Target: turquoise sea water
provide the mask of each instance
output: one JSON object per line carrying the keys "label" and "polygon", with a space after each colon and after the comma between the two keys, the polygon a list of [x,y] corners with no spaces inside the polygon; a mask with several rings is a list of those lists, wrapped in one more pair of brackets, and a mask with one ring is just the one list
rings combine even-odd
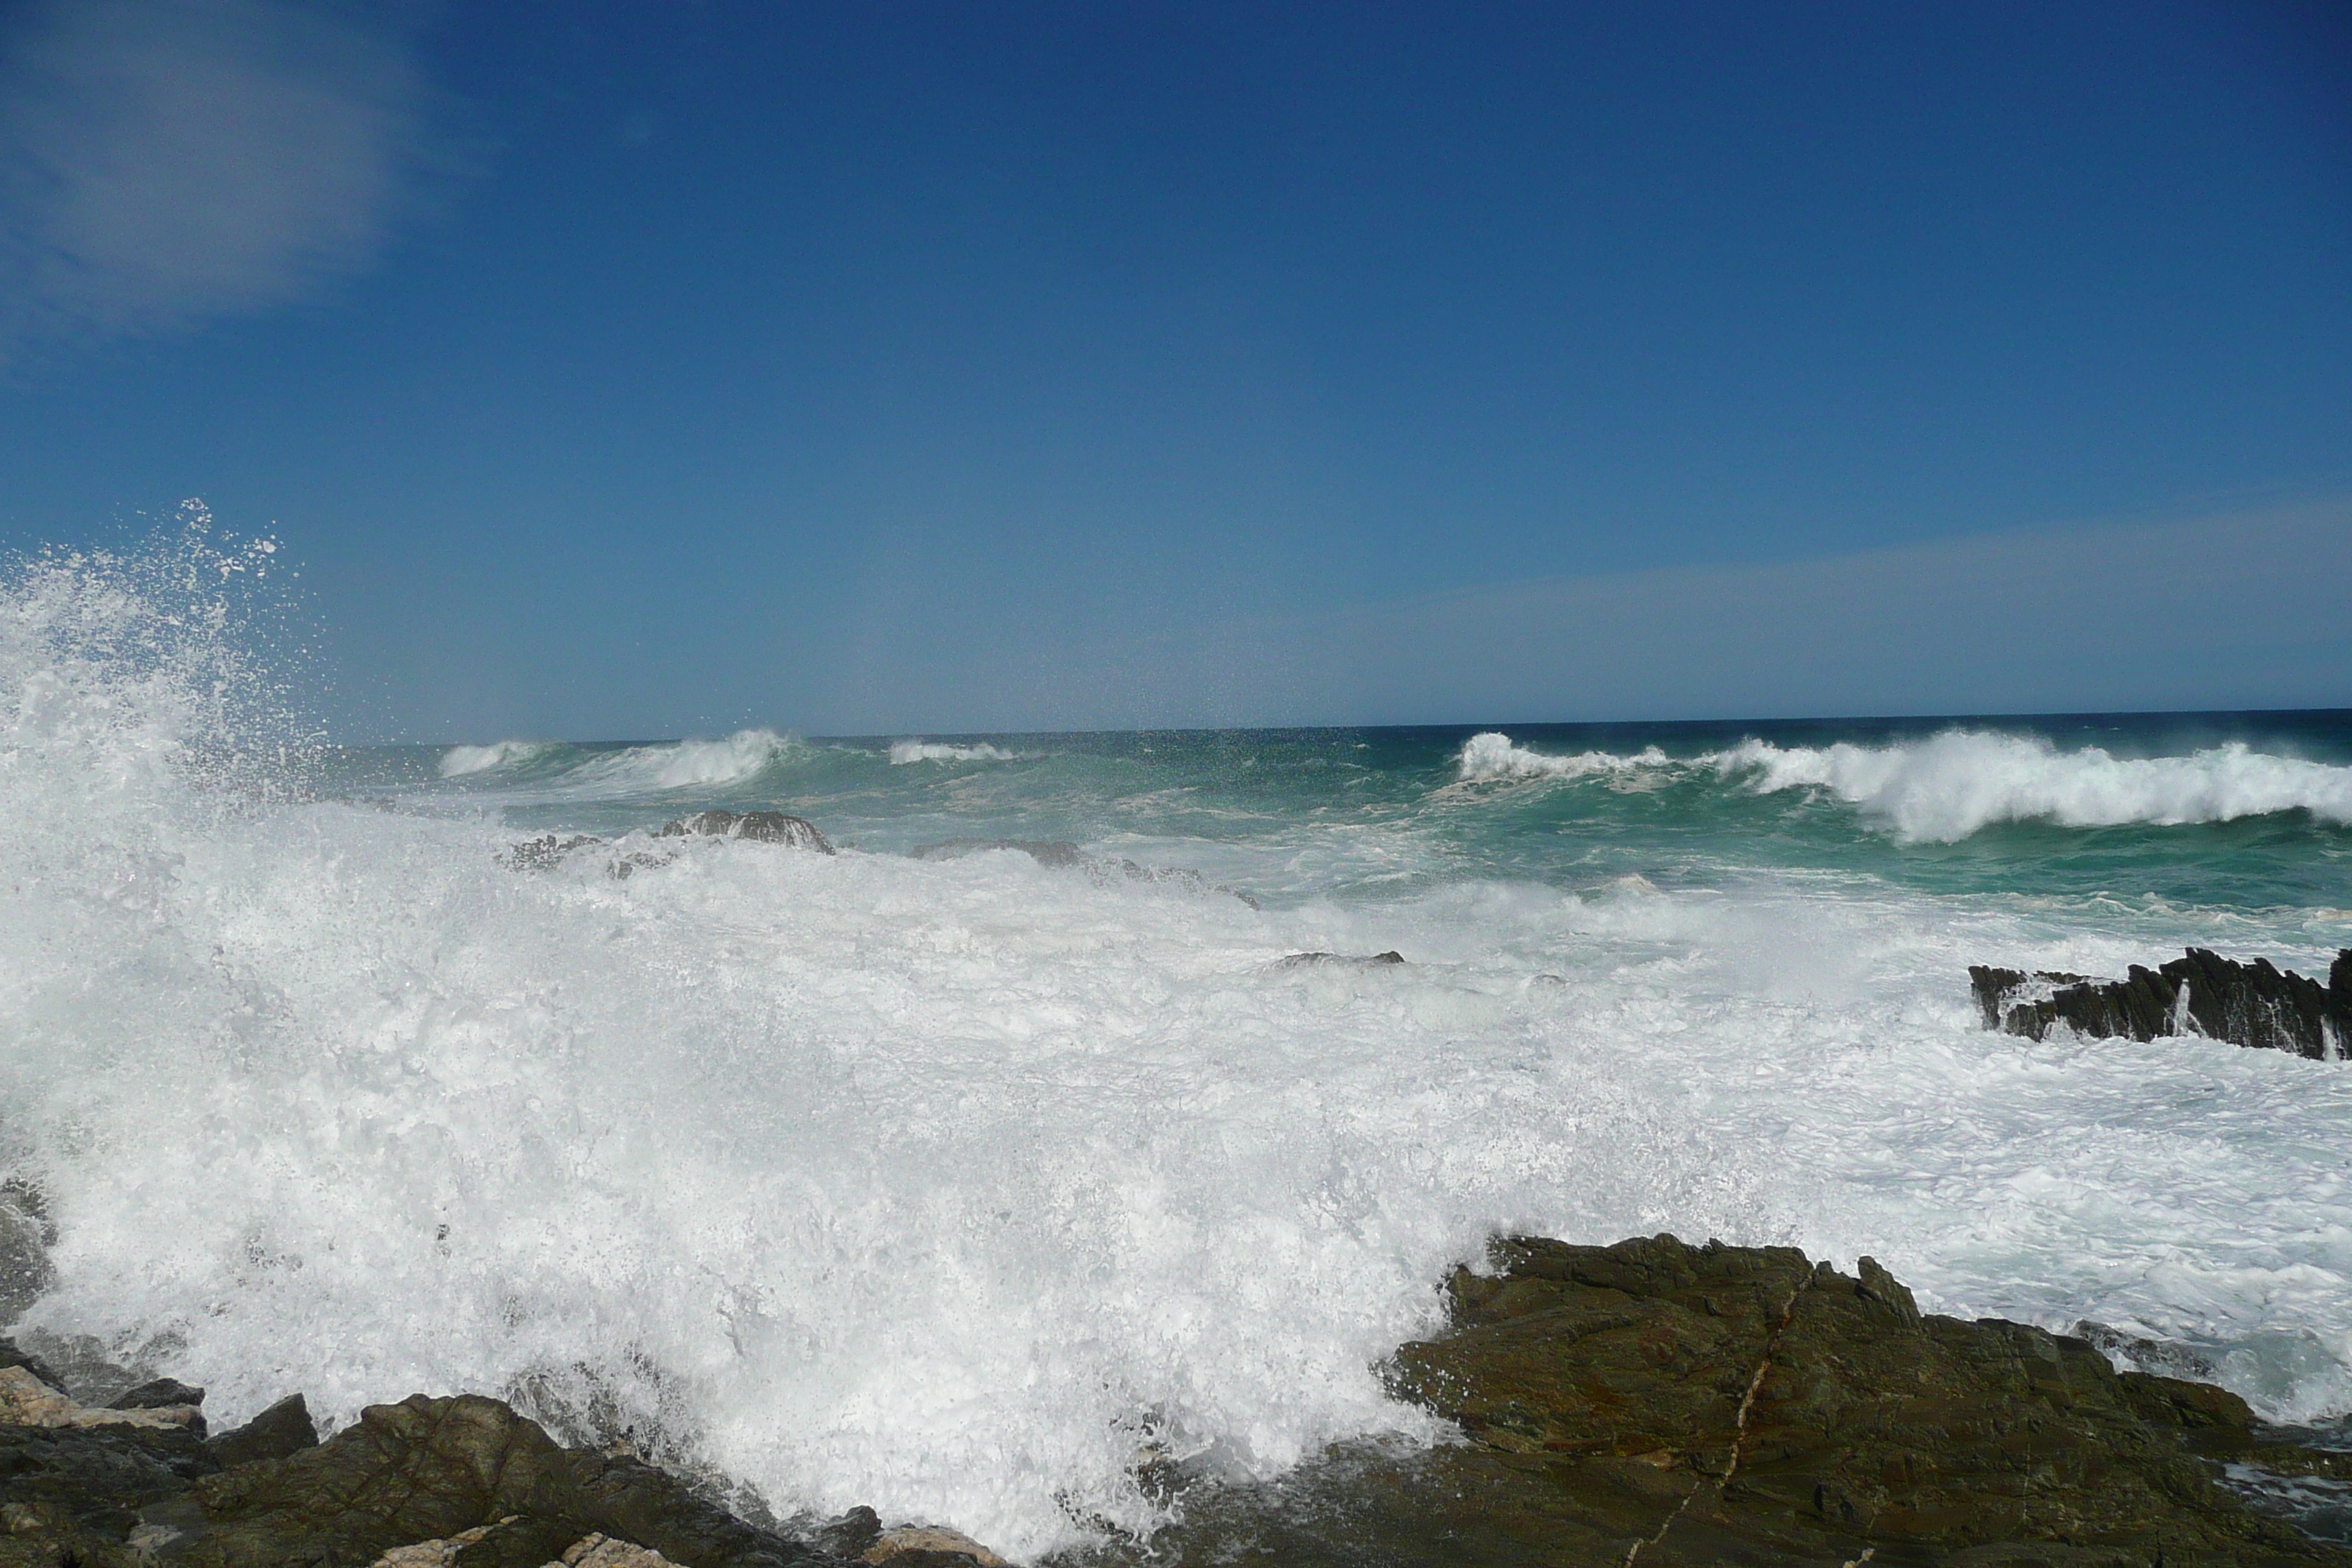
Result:
{"label": "turquoise sea water", "polygon": [[618,834],[702,807],[786,809],[811,816],[843,842],[896,854],[952,837],[1044,839],[1176,852],[1255,873],[1251,890],[1266,898],[1402,896],[1448,880],[1496,877],[1559,883],[1639,873],[1663,888],[1742,875],[1802,872],[1878,879],[1928,894],[2186,904],[2274,919],[2290,932],[2313,910],[2324,924],[2352,900],[2352,711],[1507,726],[1516,755],[1465,768],[1464,745],[1494,725],[801,740],[761,731],[700,742],[513,743],[501,757],[436,746],[353,750],[327,763],[331,786],[491,810],[516,826]]}

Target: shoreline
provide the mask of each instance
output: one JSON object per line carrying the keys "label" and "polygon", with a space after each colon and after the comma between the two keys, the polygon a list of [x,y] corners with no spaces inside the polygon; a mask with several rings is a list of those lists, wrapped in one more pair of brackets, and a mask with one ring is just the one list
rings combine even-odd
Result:
{"label": "shoreline", "polygon": [[[2293,1499],[2352,1501],[2352,1454],[2308,1446],[2256,1421],[2241,1398],[2210,1385],[2116,1368],[2091,1342],[2002,1321],[1923,1317],[1903,1285],[1867,1258],[1850,1277],[1787,1247],[1690,1247],[1667,1235],[1594,1247],[1526,1237],[1496,1238],[1486,1272],[1457,1270],[1445,1284],[1452,1326],[1437,1338],[1401,1345],[1380,1369],[1392,1393],[1451,1422],[1462,1438],[1429,1448],[1358,1440],[1267,1481],[1222,1479],[1203,1461],[1140,1456],[1138,1479],[1169,1504],[1172,1521],[1147,1542],[1106,1538],[1041,1560],[1058,1568],[1265,1560],[1298,1564],[1748,1563],[2352,1563],[2352,1549],[2288,1523]],[[163,1380],[118,1393],[112,1411],[73,1399],[104,1390],[0,1344],[0,1567],[273,1564],[597,1568],[772,1568],[892,1563],[902,1568],[1000,1568],[988,1547],[927,1521],[886,1522],[869,1508],[832,1520],[775,1520],[739,1492],[731,1512],[709,1482],[648,1465],[625,1445],[565,1447],[504,1402],[471,1394],[383,1404],[320,1443],[297,1394],[233,1433],[205,1434],[199,1391]]]}

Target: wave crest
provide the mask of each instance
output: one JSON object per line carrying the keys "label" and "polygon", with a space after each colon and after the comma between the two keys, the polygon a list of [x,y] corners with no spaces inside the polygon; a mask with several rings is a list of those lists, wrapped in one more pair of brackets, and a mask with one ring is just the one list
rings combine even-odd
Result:
{"label": "wave crest", "polygon": [[604,789],[635,790],[671,790],[725,786],[747,781],[796,749],[797,738],[763,728],[746,729],[721,739],[691,739],[663,744],[637,746],[587,763],[575,772],[581,782]]}
{"label": "wave crest", "polygon": [[1788,747],[1753,739],[1706,759],[1725,777],[1744,774],[1758,794],[1803,787],[1824,788],[1892,826],[1899,836],[1909,840],[1958,841],[1997,821],[2042,819],[2067,826],[2170,826],[2219,822],[2301,809],[2337,825],[2352,825],[2352,768],[2262,752],[2235,742],[2184,756],[2126,760],[2095,746],[2065,752],[2045,739],[1955,730],[1922,742],[1872,747],[1841,743],[1823,748]]}
{"label": "wave crest", "polygon": [[918,740],[902,740],[891,743],[888,759],[896,766],[925,762],[1013,761],[1023,759],[1025,754],[982,743],[966,745],[929,742]]}
{"label": "wave crest", "polygon": [[441,759],[437,770],[443,778],[457,778],[531,762],[545,754],[551,747],[545,742],[507,740],[486,745],[458,745],[451,748]]}
{"label": "wave crest", "polygon": [[1461,782],[1520,779],[1576,778],[1602,774],[1624,774],[1642,769],[1667,766],[1671,760],[1654,745],[1631,756],[1595,751],[1567,756],[1546,754],[1516,745],[1507,735],[1496,731],[1475,734],[1464,743],[1456,764]]}

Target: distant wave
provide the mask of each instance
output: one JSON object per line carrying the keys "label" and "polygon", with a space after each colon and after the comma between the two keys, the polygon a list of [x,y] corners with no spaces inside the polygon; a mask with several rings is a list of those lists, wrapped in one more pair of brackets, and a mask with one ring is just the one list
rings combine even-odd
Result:
{"label": "distant wave", "polygon": [[2068,826],[2173,826],[2216,822],[2300,809],[2332,823],[2352,825],[2352,768],[2256,752],[2238,742],[2181,756],[2126,760],[2095,747],[2064,752],[2042,737],[1952,730],[1923,741],[1873,747],[1841,742],[1823,748],[1787,747],[1756,739],[1686,760],[1672,759],[1654,747],[1629,756],[1598,751],[1555,756],[1518,746],[1502,732],[1482,732],[1464,743],[1457,763],[1461,782],[1601,778],[1619,789],[1650,787],[1703,769],[1763,795],[1798,788],[1823,788],[1889,826],[1906,840],[1954,842],[2000,821],[2044,820]]}
{"label": "distant wave", "polygon": [[1801,787],[1822,787],[1889,823],[1903,838],[1955,842],[1996,821],[2045,819],[2068,826],[2202,824],[2300,809],[2336,824],[2352,824],[2352,768],[2259,752],[2239,742],[2175,758],[2120,759],[2097,747],[2063,752],[2043,738],[1953,730],[1922,742],[1872,748],[1841,743],[1823,748],[1786,748],[1754,739],[1706,759],[1726,777],[1744,775],[1759,794]]}
{"label": "distant wave", "polygon": [[548,742],[506,740],[485,745],[460,745],[451,748],[440,760],[437,770],[443,778],[457,778],[527,763],[546,753],[551,748]]}
{"label": "distant wave", "polygon": [[1670,759],[1654,746],[1630,757],[1597,751],[1565,756],[1545,754],[1516,745],[1505,733],[1490,731],[1472,736],[1464,745],[1458,760],[1459,778],[1465,782],[1515,779],[1573,778],[1670,765]]}
{"label": "distant wave", "polygon": [[591,760],[573,772],[574,778],[599,790],[663,790],[728,785],[748,780],[793,750],[800,743],[793,737],[764,729],[746,729],[721,739],[692,739],[665,744],[633,747]]}
{"label": "distant wave", "polygon": [[966,745],[929,742],[918,740],[903,740],[891,743],[889,760],[895,766],[925,762],[1021,761],[1026,754],[1004,750],[987,743]]}

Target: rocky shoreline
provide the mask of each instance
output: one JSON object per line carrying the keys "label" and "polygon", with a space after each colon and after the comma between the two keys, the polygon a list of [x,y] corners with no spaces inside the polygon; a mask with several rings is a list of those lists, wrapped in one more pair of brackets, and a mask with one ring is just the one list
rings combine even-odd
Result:
{"label": "rocky shoreline", "polygon": [[[1072,1568],[1150,1563],[1670,1565],[1701,1563],[2023,1565],[2346,1564],[2352,1554],[2248,1503],[2249,1484],[2265,1478],[2325,1491],[2352,1483],[2352,1455],[2282,1440],[2221,1388],[2116,1367],[2089,1342],[2013,1323],[1922,1316],[1906,1289],[1866,1258],[1851,1277],[1790,1249],[1690,1245],[1662,1236],[1596,1248],[1523,1237],[1496,1241],[1487,1271],[1459,1270],[1446,1284],[1452,1327],[1437,1339],[1402,1346],[1382,1370],[1392,1390],[1454,1423],[1462,1440],[1432,1447],[1349,1443],[1273,1482],[1235,1484],[1167,1460],[1145,1460],[1139,1478],[1175,1505],[1176,1521],[1147,1542],[1114,1542],[1064,1556]],[[774,1568],[892,1563],[897,1568],[1002,1568],[982,1544],[932,1525],[885,1527],[871,1509],[826,1521],[743,1519],[700,1487],[617,1447],[565,1447],[503,1402],[470,1394],[380,1405],[321,1442],[297,1394],[237,1430],[206,1436],[200,1389],[153,1379],[98,1407],[77,1401],[70,1378],[0,1340],[0,1566],[465,1568]]]}

